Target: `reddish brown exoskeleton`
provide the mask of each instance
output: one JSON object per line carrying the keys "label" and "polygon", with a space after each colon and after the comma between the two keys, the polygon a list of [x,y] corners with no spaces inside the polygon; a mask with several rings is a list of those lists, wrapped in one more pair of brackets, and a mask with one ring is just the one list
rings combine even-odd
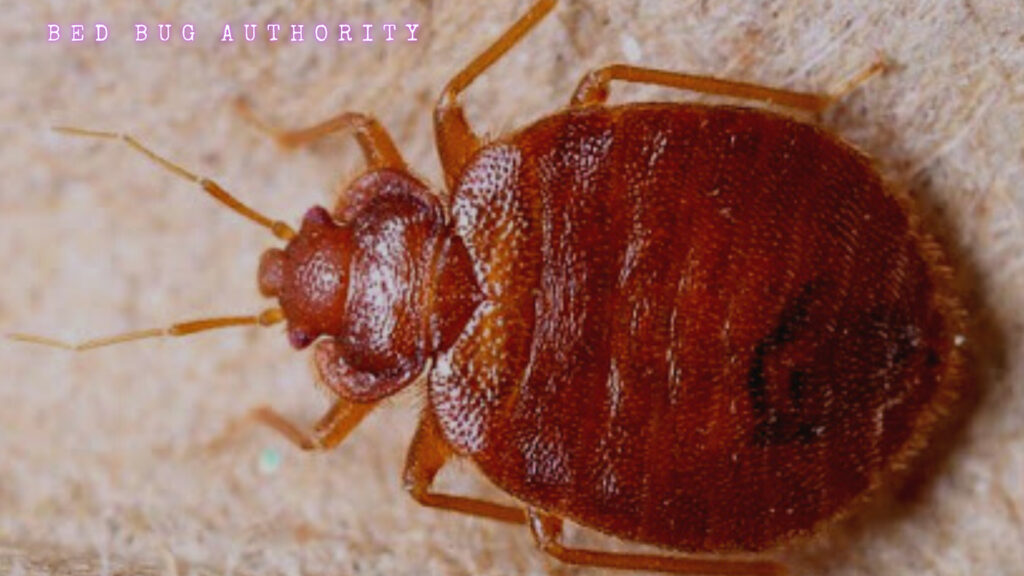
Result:
{"label": "reddish brown exoskeleton", "polygon": [[[553,8],[554,0],[542,0],[447,85],[435,110],[436,136],[449,194],[438,195],[409,172],[385,130],[369,116],[349,112],[310,129],[275,134],[285,144],[301,144],[338,130],[353,130],[369,161],[333,210],[311,208],[297,233],[244,207],[215,184],[161,159],[128,136],[68,129],[82,135],[121,138],[288,242],[263,254],[259,272],[259,290],[281,304],[257,317],[211,319],[88,342],[83,347],[238,324],[286,323],[290,344],[299,349],[313,345],[317,377],[335,396],[334,405],[309,435],[268,408],[255,415],[306,450],[337,446],[378,402],[420,381],[428,400],[408,456],[404,483],[421,504],[529,526],[541,549],[568,563],[680,573],[765,574],[783,571],[776,562],[728,558],[728,552],[759,551],[812,531],[845,512],[920,451],[966,385],[961,349],[964,317],[940,248],[922,229],[910,200],[886,189],[867,158],[822,128],[762,110],[690,104],[647,103],[605,106],[611,80],[646,83],[771,102],[783,106],[819,112],[836,98],[628,66],[607,66],[584,76],[568,108],[491,142],[480,141],[465,119],[457,96]],[[515,506],[432,492],[431,483],[447,460],[463,457],[519,502]],[[559,538],[566,519],[614,536],[705,556],[625,554],[567,548]]]}

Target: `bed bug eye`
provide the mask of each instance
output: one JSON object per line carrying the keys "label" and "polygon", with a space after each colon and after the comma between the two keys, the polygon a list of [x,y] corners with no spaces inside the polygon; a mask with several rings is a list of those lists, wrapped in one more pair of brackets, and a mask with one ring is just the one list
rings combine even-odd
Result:
{"label": "bed bug eye", "polygon": [[289,328],[287,332],[290,345],[297,350],[301,350],[306,348],[313,342],[314,338],[306,330],[299,328]]}
{"label": "bed bug eye", "polygon": [[321,206],[314,206],[308,210],[303,217],[303,225],[324,225],[332,222],[333,220],[329,212]]}

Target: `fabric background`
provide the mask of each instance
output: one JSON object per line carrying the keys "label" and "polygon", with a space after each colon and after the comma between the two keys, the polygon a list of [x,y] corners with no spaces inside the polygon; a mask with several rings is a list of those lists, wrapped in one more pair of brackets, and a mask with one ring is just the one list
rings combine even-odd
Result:
{"label": "fabric background", "polygon": [[[266,305],[255,289],[256,262],[274,239],[120,144],[65,137],[48,130],[54,124],[129,131],[168,157],[216,180],[261,211],[294,222],[313,203],[331,204],[338,185],[356,173],[361,161],[355,144],[343,136],[289,154],[233,114],[230,102],[244,94],[265,119],[287,126],[305,126],[343,110],[367,111],[380,118],[413,168],[430,182],[441,184],[431,127],[432,104],[446,80],[526,9],[523,1],[492,3],[431,0],[228,3],[95,1],[70,3],[2,2],[0,77],[0,174],[0,328],[77,339],[212,314],[252,312]],[[916,197],[952,252],[969,297],[981,395],[969,418],[925,481],[782,555],[799,574],[1024,574],[1024,116],[1024,10],[1013,0],[762,2],[565,0],[553,15],[465,95],[470,121],[482,132],[498,134],[565,105],[580,75],[603,62],[622,61],[808,90],[828,90],[882,54],[891,63],[887,75],[872,80],[826,115],[824,123],[876,158],[887,178]],[[315,421],[326,404],[312,386],[305,355],[293,353],[278,329],[230,331],[73,354],[4,341],[0,351],[0,574],[309,574],[398,575],[598,574],[559,565],[534,550],[528,531],[422,509],[401,491],[399,476],[420,401],[413,392],[377,412],[340,448],[328,454],[303,455],[264,429],[230,425],[255,405],[269,403],[301,422]],[[218,43],[225,22],[284,23],[353,23],[419,22],[418,44]],[[107,23],[112,36],[105,44],[46,43],[46,24]],[[441,484],[455,491],[490,493],[467,464],[445,471]],[[613,101],[693,98],[673,91],[615,85]],[[155,25],[195,23],[196,42],[157,43]],[[136,45],[130,30],[136,22],[150,25],[151,41]],[[573,532],[573,541],[618,547],[607,539]]]}

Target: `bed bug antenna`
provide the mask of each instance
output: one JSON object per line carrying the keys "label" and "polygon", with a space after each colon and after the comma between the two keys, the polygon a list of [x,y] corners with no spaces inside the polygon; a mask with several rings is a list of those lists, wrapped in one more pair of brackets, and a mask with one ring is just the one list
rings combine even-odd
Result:
{"label": "bed bug antenna", "polygon": [[[21,333],[7,334],[8,338],[17,341],[76,351],[82,351],[139,340],[169,336],[183,336],[209,330],[242,326],[268,326],[284,321],[284,312],[279,308],[272,308],[255,315],[241,316],[228,316],[204,318],[172,324],[168,327],[134,331],[88,340],[78,343],[70,343],[44,336]],[[295,237],[295,231],[283,222],[271,219],[242,203],[212,180],[199,176],[159,155],[128,134],[122,133],[90,130],[66,126],[55,126],[52,130],[74,136],[122,141],[135,150],[174,174],[197,184],[208,194],[235,212],[268,229],[278,238],[286,242]]]}
{"label": "bed bug antenna", "polygon": [[256,211],[238,200],[213,181],[195,174],[155,153],[129,134],[121,133],[89,130],[67,126],[54,126],[53,130],[62,133],[80,137],[115,140],[120,140],[172,173],[197,184],[208,194],[235,212],[268,229],[278,238],[284,241],[290,241],[295,235],[294,230],[283,222],[271,219]]}
{"label": "bed bug antenna", "polygon": [[244,326],[257,326],[264,327],[276,324],[284,320],[283,311],[279,308],[270,308],[256,315],[248,316],[231,316],[204,318],[172,324],[168,327],[127,332],[105,337],[92,339],[77,343],[70,343],[43,336],[20,333],[8,334],[8,338],[17,341],[75,351],[83,351],[150,338],[185,336],[210,330]]}

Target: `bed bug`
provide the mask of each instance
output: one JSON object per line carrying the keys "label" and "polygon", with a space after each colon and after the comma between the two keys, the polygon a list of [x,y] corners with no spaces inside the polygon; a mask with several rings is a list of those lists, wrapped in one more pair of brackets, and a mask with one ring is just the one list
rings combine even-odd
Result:
{"label": "bed bug", "polygon": [[[816,125],[763,109],[682,103],[606,104],[611,81],[642,83],[762,101],[818,113],[836,98],[625,65],[610,65],[584,75],[567,108],[486,143],[470,128],[458,100],[461,93],[555,7],[555,0],[541,0],[447,84],[435,109],[436,140],[448,193],[440,196],[410,172],[384,128],[370,116],[348,112],[306,130],[273,132],[283,145],[300,145],[341,129],[353,132],[369,165],[349,186],[334,209],[310,208],[297,232],[248,208],[214,183],[165,160],[128,135],[64,128],[75,135],[121,139],[287,242],[262,254],[258,289],[280,305],[257,316],[213,318],[85,342],[79,349],[162,335],[180,335],[227,326],[286,322],[289,341],[297,350],[312,346],[317,379],[332,393],[334,405],[308,433],[267,407],[254,415],[304,449],[321,450],[337,446],[379,402],[412,385],[424,388],[427,401],[408,454],[403,483],[421,504],[529,527],[540,549],[567,563],[676,573],[770,574],[784,571],[774,561],[736,557],[734,553],[763,551],[807,534],[845,514],[919,453],[967,385],[962,349],[964,317],[941,247],[923,230],[910,199],[887,188],[865,155]],[[434,476],[453,458],[466,458],[518,504],[502,504],[432,491]],[[567,547],[561,537],[565,519],[620,538],[689,554],[623,554]],[[57,341],[22,334],[19,339],[58,345]]]}

